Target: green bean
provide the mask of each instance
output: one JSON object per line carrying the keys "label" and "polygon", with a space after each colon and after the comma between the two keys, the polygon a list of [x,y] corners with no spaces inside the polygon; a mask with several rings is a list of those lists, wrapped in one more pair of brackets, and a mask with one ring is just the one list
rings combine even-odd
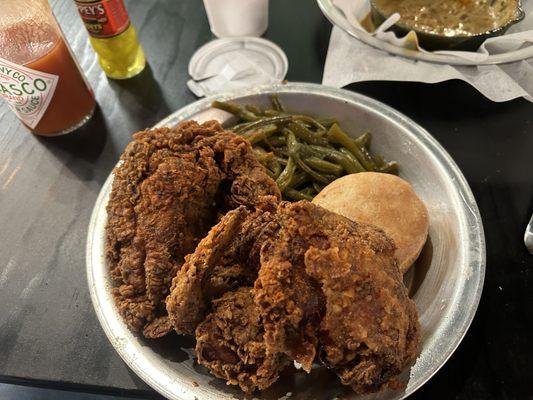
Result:
{"label": "green bean", "polygon": [[269,136],[273,134],[277,131],[277,127],[274,125],[267,125],[255,131],[247,131],[247,134],[246,134],[242,136],[249,140],[252,145],[259,142],[264,140]]}
{"label": "green bean", "polygon": [[235,133],[237,133],[239,130],[244,129],[251,124],[249,123],[251,122],[243,122],[245,123],[240,123],[231,127],[230,130]]}
{"label": "green bean", "polygon": [[287,142],[287,147],[290,155],[294,160],[296,164],[314,180],[321,183],[327,184],[330,181],[325,176],[309,167],[300,157],[299,153],[300,149],[300,144],[297,140],[293,132],[286,130],[283,131],[286,132]]}
{"label": "green bean", "polygon": [[299,156],[294,156],[296,157],[293,157],[298,166],[305,172],[315,181],[323,184],[327,184],[337,178],[335,176],[323,174],[314,170],[307,165]]}
{"label": "green bean", "polygon": [[356,144],[360,147],[364,147],[368,149],[369,149],[371,144],[372,136],[370,132],[365,132],[365,133],[355,139]]}
{"label": "green bean", "polygon": [[312,132],[308,129],[302,124],[298,122],[293,122],[287,125],[287,129],[291,130],[299,139],[309,144],[321,145],[324,146],[328,145],[328,141],[327,138],[323,137],[318,134]]}
{"label": "green bean", "polygon": [[279,188],[283,193],[285,190],[288,186],[296,170],[296,164],[293,158],[289,156],[287,164],[276,180],[276,182]]}
{"label": "green bean", "polygon": [[363,154],[363,156],[372,166],[374,171],[378,169],[378,164],[376,161],[369,152],[367,148],[363,147],[360,147],[361,154]]}
{"label": "green bean", "polygon": [[274,159],[279,163],[284,166],[287,165],[287,159],[285,158],[274,155]]}
{"label": "green bean", "polygon": [[282,171],[282,167],[280,163],[278,162],[273,158],[272,158],[268,164],[268,168],[273,172],[274,178],[275,179],[280,175]]}
{"label": "green bean", "polygon": [[[287,123],[292,121],[292,117],[290,116],[277,116],[279,117],[263,118],[255,121],[246,127],[245,131],[258,128],[259,127],[272,124],[276,124],[275,125]],[[241,132],[241,130],[240,130],[236,132]]]}
{"label": "green bean", "polygon": [[347,172],[351,174],[365,171],[365,170],[354,156],[349,152],[346,155],[342,150],[342,148],[338,151],[334,149],[317,146],[307,146],[312,149],[312,150],[322,154],[327,159],[341,165],[345,170]]}
{"label": "green bean", "polygon": [[[306,158],[311,157],[315,157],[320,159],[324,159],[325,157],[325,152],[322,150],[330,149],[330,147],[302,144],[301,147],[300,152],[302,156],[302,157]],[[315,147],[319,149],[320,150],[315,150]]]}
{"label": "green bean", "polygon": [[326,161],[316,157],[309,157],[304,159],[304,162],[312,168],[320,172],[329,173],[338,176],[342,175],[344,168],[340,165]]}
{"label": "green bean", "polygon": [[246,105],[245,104],[245,109],[251,112],[256,115],[261,115],[263,114],[262,110],[258,107],[254,105],[250,104]]}
{"label": "green bean", "polygon": [[338,121],[336,118],[332,117],[328,118],[323,118],[317,119],[318,124],[319,123],[327,129],[329,129],[332,125],[337,123],[338,125]]}
{"label": "green bean", "polygon": [[387,163],[384,166],[378,169],[379,172],[392,174],[397,175],[399,167],[397,163],[398,162],[392,161]]}
{"label": "green bean", "polygon": [[301,146],[297,139],[295,135],[292,131],[285,129],[284,128],[283,132],[286,138],[286,142],[288,151],[291,156],[297,155],[298,152]]}
{"label": "green bean", "polygon": [[284,108],[281,103],[277,94],[273,94],[271,97],[272,107],[273,105],[274,110],[282,112],[286,111],[284,109]]}
{"label": "green bean", "polygon": [[277,95],[273,94],[271,98],[272,105],[263,108],[253,104],[242,105],[230,102],[214,101],[212,106],[232,113],[237,119],[237,124],[228,129],[250,141],[258,160],[263,166],[267,174],[275,180],[286,199],[299,200],[310,200],[328,184],[339,176],[366,171],[374,171],[397,174],[399,165],[394,161],[386,162],[381,155],[369,153],[372,137],[369,131],[352,140],[340,127],[337,119],[333,117],[316,118],[308,115],[287,113]]}
{"label": "green bean", "polygon": [[274,160],[274,155],[272,152],[260,151],[256,148],[254,148],[255,154],[258,161],[264,164],[265,163]]}
{"label": "green bean", "polygon": [[312,196],[316,195],[315,189],[314,189],[312,185],[310,185],[300,190],[300,192],[307,195]]}
{"label": "green bean", "polygon": [[286,158],[290,157],[289,156],[289,151],[280,147],[272,147],[271,149],[274,154],[279,157]]}
{"label": "green bean", "polygon": [[290,114],[273,109],[267,109],[263,111],[263,114],[268,117],[281,116],[287,116]]}
{"label": "green bean", "polygon": [[276,180],[275,174],[271,171],[268,167],[264,166],[264,169],[267,175],[274,180]]}
{"label": "green bean", "polygon": [[358,147],[355,143],[346,133],[342,131],[338,124],[334,124],[328,132],[328,139],[332,142],[341,145],[347,149],[357,158],[360,163],[366,170],[371,171],[376,171],[376,166],[373,160],[366,155],[369,153],[364,154],[361,148]]}
{"label": "green bean", "polygon": [[327,133],[327,129],[315,119],[309,116],[303,115],[298,115],[300,114],[296,115],[293,115],[294,120],[298,121],[302,121],[309,124],[310,125],[315,127],[323,134]]}
{"label": "green bean", "polygon": [[293,188],[297,188],[308,182],[309,182],[309,177],[306,173],[302,172],[296,172],[293,176],[288,186]]}
{"label": "green bean", "polygon": [[286,144],[286,138],[283,136],[272,136],[268,138],[268,144],[274,147],[278,147],[283,146]]}
{"label": "green bean", "polygon": [[288,188],[283,191],[283,194],[287,197],[292,200],[298,201],[303,200],[311,201],[313,200],[313,196],[308,195],[301,192],[295,189],[289,188]]}
{"label": "green bean", "polygon": [[386,164],[384,158],[379,154],[373,154],[375,155],[371,155],[376,165],[378,170],[384,166]]}
{"label": "green bean", "polygon": [[312,183],[313,187],[317,193],[320,193],[324,187],[325,186],[322,186],[315,182]]}
{"label": "green bean", "polygon": [[215,100],[212,104],[212,107],[220,109],[235,115],[236,116],[245,121],[257,121],[260,117],[251,112],[245,108],[241,106],[234,103],[224,102],[219,101]]}
{"label": "green bean", "polygon": [[350,173],[352,173],[365,172],[366,170],[356,157],[347,149],[343,147],[339,147],[339,152],[344,156],[349,159],[353,166],[355,166],[355,171]]}

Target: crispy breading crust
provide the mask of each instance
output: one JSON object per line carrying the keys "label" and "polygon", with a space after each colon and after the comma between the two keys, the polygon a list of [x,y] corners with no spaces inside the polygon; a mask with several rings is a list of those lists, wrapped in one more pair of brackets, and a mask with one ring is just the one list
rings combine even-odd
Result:
{"label": "crispy breading crust", "polygon": [[257,160],[249,143],[245,140],[223,129],[215,120],[201,125],[189,120],[173,128],[149,129],[135,134],[134,139],[127,147],[121,158],[121,162],[114,171],[114,179],[108,207],[108,223],[106,229],[106,255],[114,285],[114,295],[119,311],[132,331],[142,331],[146,337],[159,337],[169,332],[171,328],[164,303],[173,278],[182,265],[185,255],[192,252],[201,239],[216,222],[219,214],[242,205],[255,206],[263,195],[271,195],[279,199],[279,190],[272,179],[268,177]]}
{"label": "crispy breading crust", "polygon": [[253,392],[256,388],[263,389],[268,387],[277,380],[282,369],[289,364],[289,360],[281,353],[271,353],[267,351],[264,341],[264,330],[261,317],[254,303],[250,287],[242,287],[234,291],[226,293],[220,298],[213,301],[213,310],[196,329],[196,351],[199,363],[205,366],[216,376],[227,380],[228,384],[239,385],[244,392],[249,393]]}
{"label": "crispy breading crust", "polygon": [[[178,333],[190,333],[204,318],[211,306],[216,308],[217,298],[241,285],[248,286],[255,280],[252,292],[256,309],[249,308],[249,313],[259,312],[264,329],[263,339],[266,354],[284,354],[290,359],[298,361],[307,372],[317,358],[338,374],[344,384],[349,385],[358,393],[373,392],[387,386],[398,386],[397,376],[406,365],[416,357],[420,338],[417,310],[402,282],[394,255],[395,245],[381,230],[369,225],[359,224],[307,202],[289,203],[264,205],[254,212],[241,208],[228,214],[198,246],[174,281],[172,293],[167,300],[168,311]],[[249,388],[249,375],[237,379],[239,369],[228,369],[229,360],[219,359],[212,353],[209,359],[199,356],[199,361],[220,376]],[[213,290],[215,276],[231,277],[236,285],[222,286],[222,290]],[[227,336],[218,335],[218,346],[233,340],[231,328]],[[208,334],[204,325],[202,335]]]}

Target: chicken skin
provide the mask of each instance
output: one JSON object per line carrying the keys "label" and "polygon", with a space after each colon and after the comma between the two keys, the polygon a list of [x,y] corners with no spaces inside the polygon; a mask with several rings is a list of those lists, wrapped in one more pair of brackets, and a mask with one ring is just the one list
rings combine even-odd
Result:
{"label": "chicken skin", "polygon": [[268,353],[263,339],[264,331],[260,314],[254,303],[251,288],[247,287],[242,287],[232,292],[228,292],[218,299],[213,301],[213,310],[196,329],[196,351],[199,363],[205,366],[216,376],[227,380],[228,384],[239,385],[244,392],[251,393],[257,388],[262,389],[266,388],[276,381],[281,370],[290,362],[282,353]]}
{"label": "chicken skin", "polygon": [[225,293],[243,286],[253,286],[256,279],[259,266],[259,256],[261,245],[260,237],[269,237],[278,229],[274,219],[274,213],[276,209],[276,197],[264,197],[262,202],[254,213],[242,206],[226,214],[220,221],[199,244],[195,252],[187,256],[183,266],[174,279],[166,304],[170,320],[177,333],[193,335],[198,324],[203,320],[212,300],[219,298]]}
{"label": "chicken skin", "polygon": [[280,198],[279,190],[272,179],[264,171],[255,156],[249,142],[223,129],[217,122],[213,121],[200,125],[192,121],[186,121],[173,128],[155,128],[136,133],[121,157],[121,163],[115,168],[112,190],[107,208],[108,220],[106,231],[106,256],[114,286],[113,292],[118,309],[130,329],[149,338],[162,337],[172,329],[164,302],[168,294],[172,279],[180,269],[186,255],[193,252],[198,243],[216,222],[220,214],[242,205],[251,207],[259,203],[264,195]]}
{"label": "chicken skin", "polygon": [[[270,377],[260,384],[255,371],[268,367],[264,357],[251,375],[241,374],[251,369],[241,362],[251,359],[249,350],[243,352],[240,342],[236,344],[234,327],[245,313],[255,321],[261,321],[261,338],[254,342],[264,346],[264,354],[270,356],[283,354],[287,359],[297,361],[309,373],[313,363],[319,360],[338,374],[343,384],[351,386],[357,393],[374,392],[384,387],[397,385],[397,377],[403,368],[416,357],[420,338],[418,316],[415,305],[408,297],[394,255],[395,245],[382,231],[372,226],[356,223],[308,202],[291,203],[270,201],[262,204],[253,211],[242,207],[227,214],[198,245],[174,280],[167,304],[170,320],[178,333],[190,333],[196,328],[197,338],[204,338],[201,346],[197,347],[199,361],[216,374],[247,390],[257,387],[262,388],[277,374],[277,370],[267,374],[263,369],[261,375]],[[238,286],[252,286],[254,308],[240,296],[238,301],[246,303],[237,314],[232,312]],[[208,351],[214,349],[232,349],[232,358],[227,351]],[[234,314],[237,321],[231,322]]]}
{"label": "chicken skin", "polygon": [[[416,357],[420,338],[417,309],[413,302],[409,299],[394,257],[395,248],[393,243],[381,230],[369,225],[355,223],[319,207],[301,202],[288,205],[282,204],[279,209],[284,210],[282,246],[270,251],[271,255],[263,247],[262,263],[254,291],[255,300],[265,321],[265,338],[268,350],[284,352],[301,363],[305,370],[309,368],[312,351],[302,358],[295,350],[308,349],[317,342],[315,348],[320,354],[320,360],[339,375],[343,384],[351,386],[357,393],[375,392],[387,386],[397,386],[396,377],[408,363]],[[308,301],[315,290],[315,302]],[[316,314],[320,314],[319,321],[315,326]]]}

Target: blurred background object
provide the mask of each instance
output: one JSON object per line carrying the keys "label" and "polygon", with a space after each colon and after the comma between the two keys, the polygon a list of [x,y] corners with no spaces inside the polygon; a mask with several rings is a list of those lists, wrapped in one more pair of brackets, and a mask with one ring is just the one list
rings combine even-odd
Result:
{"label": "blurred background object", "polygon": [[268,25],[268,10],[269,0],[204,0],[205,7],[212,33],[219,38],[229,37],[250,36],[261,36],[266,32]]}
{"label": "blurred background object", "polygon": [[146,62],[144,52],[137,38],[136,32],[122,0],[75,0],[78,11],[90,36],[90,41],[97,54],[99,63],[108,77],[114,79],[128,79],[140,73],[145,68]]}
{"label": "blurred background object", "polygon": [[2,15],[0,19],[0,97],[4,98],[20,120],[34,133],[45,136],[61,135],[75,130],[89,120],[93,113],[95,106],[93,93],[71,52],[69,47],[46,0],[3,0],[2,5]]}

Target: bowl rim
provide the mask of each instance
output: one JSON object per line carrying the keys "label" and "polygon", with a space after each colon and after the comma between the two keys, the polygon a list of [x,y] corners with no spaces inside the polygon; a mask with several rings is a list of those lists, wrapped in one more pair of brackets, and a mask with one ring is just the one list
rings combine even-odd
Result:
{"label": "bowl rim", "polygon": [[[464,202],[462,212],[474,230],[467,235],[469,262],[475,268],[465,282],[470,284],[470,302],[466,311],[461,314],[461,325],[449,328],[459,332],[449,345],[436,366],[412,387],[406,389],[401,395],[401,399],[410,395],[428,381],[446,362],[461,342],[473,320],[481,297],[485,274],[486,253],[483,227],[479,211],[473,194],[458,166],[440,144],[424,129],[407,117],[389,106],[363,95],[345,90],[307,83],[291,83],[285,84],[264,86],[211,97],[197,101],[178,110],[159,122],[155,127],[163,126],[176,123],[208,108],[213,99],[229,99],[261,94],[278,93],[299,93],[323,96],[355,104],[377,113],[409,130],[409,134],[418,139],[447,171],[453,179],[453,185]],[[178,383],[163,371],[157,369],[150,356],[135,348],[140,346],[140,339],[129,331],[118,314],[114,302],[110,300],[109,274],[102,254],[94,254],[103,239],[102,232],[95,229],[97,225],[102,225],[103,217],[107,221],[105,209],[111,188],[113,174],[111,172],[101,189],[94,206],[88,228],[86,252],[87,278],[91,299],[100,324],[109,340],[124,362],[144,381],[163,396],[174,399],[194,399],[193,395],[187,391],[183,382]],[[441,323],[450,325],[449,318],[443,318]],[[460,296],[465,297],[465,289]]]}
{"label": "bowl rim", "polygon": [[[522,0],[517,0],[517,6],[514,18],[508,21],[504,24],[494,29],[472,35],[458,35],[448,36],[425,31],[413,28],[403,24],[399,21],[393,25],[407,32],[414,32],[418,35],[422,35],[429,38],[454,40],[455,39],[464,41],[485,38],[485,40],[491,37],[505,34],[505,31],[511,27],[511,26],[520,22],[525,18],[525,13],[522,4]],[[369,0],[371,10],[376,12],[382,17],[386,19],[386,17],[376,4],[376,0]]]}
{"label": "bowl rim", "polygon": [[352,37],[364,43],[377,49],[385,51],[391,54],[417,60],[440,64],[464,66],[496,65],[524,60],[533,57],[533,44],[522,48],[504,53],[489,55],[484,61],[479,61],[463,59],[449,54],[436,54],[433,52],[424,53],[417,50],[404,48],[381,40],[373,36],[365,30],[360,30],[351,25],[341,11],[337,9],[332,0],[316,0],[322,12],[332,25],[336,26]]}

